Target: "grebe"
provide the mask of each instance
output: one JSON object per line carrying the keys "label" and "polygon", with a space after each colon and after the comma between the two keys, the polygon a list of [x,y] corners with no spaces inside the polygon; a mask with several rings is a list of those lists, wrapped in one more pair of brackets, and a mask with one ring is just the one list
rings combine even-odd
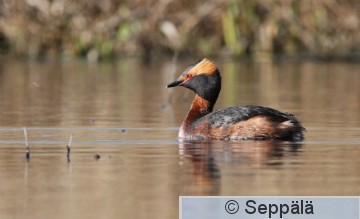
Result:
{"label": "grebe", "polygon": [[305,130],[295,116],[291,114],[281,112],[271,108],[260,106],[235,106],[223,109],[213,112],[213,108],[221,89],[221,78],[219,70],[213,62],[205,58],[191,65],[181,74],[177,80],[167,85],[167,88],[178,86],[183,86],[195,92],[195,97],[188,113],[181,125],[178,136],[180,139],[197,140],[217,139],[222,140],[284,140],[299,141],[303,139],[303,131]]}

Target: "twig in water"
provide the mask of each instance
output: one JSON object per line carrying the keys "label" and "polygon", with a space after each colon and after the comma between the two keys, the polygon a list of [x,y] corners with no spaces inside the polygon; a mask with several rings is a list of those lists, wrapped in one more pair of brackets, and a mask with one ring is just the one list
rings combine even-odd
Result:
{"label": "twig in water", "polygon": [[25,156],[28,161],[30,158],[30,150],[28,142],[27,133],[26,127],[23,128],[24,132],[25,141],[26,149],[26,154]]}
{"label": "twig in water", "polygon": [[72,138],[72,134],[70,134],[69,141],[67,145],[66,144],[67,150],[67,159],[69,163],[70,161],[70,156],[71,148]]}

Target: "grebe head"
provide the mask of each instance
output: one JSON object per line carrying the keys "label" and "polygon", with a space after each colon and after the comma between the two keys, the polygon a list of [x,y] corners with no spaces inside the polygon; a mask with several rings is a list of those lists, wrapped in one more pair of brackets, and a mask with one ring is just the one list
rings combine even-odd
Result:
{"label": "grebe head", "polygon": [[219,71],[216,65],[211,61],[205,58],[191,65],[180,75],[178,79],[171,83],[167,85],[168,88],[178,86],[182,86],[188,88],[192,90],[201,97],[209,101],[214,104],[215,103],[220,92],[221,86],[221,79]]}

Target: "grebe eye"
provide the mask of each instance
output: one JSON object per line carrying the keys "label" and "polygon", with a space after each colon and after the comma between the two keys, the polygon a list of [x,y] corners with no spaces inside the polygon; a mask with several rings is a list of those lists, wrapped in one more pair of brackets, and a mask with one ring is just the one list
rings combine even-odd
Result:
{"label": "grebe eye", "polygon": [[193,76],[194,75],[188,74],[187,77],[187,79],[191,79]]}

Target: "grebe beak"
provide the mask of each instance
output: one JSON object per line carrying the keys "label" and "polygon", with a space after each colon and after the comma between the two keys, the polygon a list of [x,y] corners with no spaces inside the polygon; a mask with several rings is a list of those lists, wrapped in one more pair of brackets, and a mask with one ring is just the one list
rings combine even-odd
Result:
{"label": "grebe beak", "polygon": [[175,81],[171,83],[166,86],[168,88],[174,87],[179,85],[184,81],[178,80]]}

